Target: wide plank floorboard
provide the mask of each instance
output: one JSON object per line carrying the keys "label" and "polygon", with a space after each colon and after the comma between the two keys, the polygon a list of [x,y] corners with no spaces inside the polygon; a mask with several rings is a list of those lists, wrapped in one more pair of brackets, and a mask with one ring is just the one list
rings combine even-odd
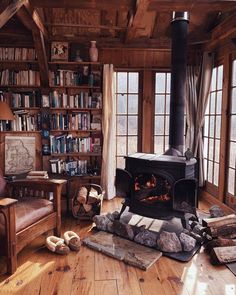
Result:
{"label": "wide plank floorboard", "polygon": [[[0,295],[68,295],[153,295],[236,295],[236,277],[224,266],[215,267],[210,264],[208,256],[204,253],[203,249],[198,253],[187,263],[183,263],[166,257],[162,257],[146,271],[127,265],[122,262],[95,251],[83,246],[79,252],[71,252],[66,256],[57,255],[48,251],[44,246],[45,240],[45,236],[41,236],[20,252],[18,256],[18,269],[14,275],[8,276],[4,273],[6,269],[4,259],[0,258]],[[68,230],[72,230],[78,233],[81,238],[91,235],[92,223],[79,221],[70,216],[64,215],[62,222],[62,234]],[[121,199],[116,198],[112,200],[103,202],[102,212],[112,212],[121,208]],[[207,211],[210,205],[207,201],[201,201],[198,206],[202,210]]]}

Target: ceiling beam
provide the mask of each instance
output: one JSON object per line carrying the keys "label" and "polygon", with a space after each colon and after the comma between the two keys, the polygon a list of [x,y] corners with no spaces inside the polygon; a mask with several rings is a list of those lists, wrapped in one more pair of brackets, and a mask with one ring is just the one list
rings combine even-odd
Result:
{"label": "ceiling beam", "polygon": [[2,28],[15,13],[24,5],[25,0],[13,0],[8,6],[4,8],[0,15],[0,28]]}
{"label": "ceiling beam", "polygon": [[41,84],[44,88],[48,86],[48,68],[47,57],[45,47],[43,32],[41,31],[31,16],[28,12],[26,7],[22,7],[17,13],[17,15],[25,26],[30,30],[32,31],[32,32],[34,43],[35,50],[38,58],[39,64],[39,70],[40,74]]}
{"label": "ceiling beam", "polygon": [[236,9],[236,1],[220,0],[217,1],[213,0],[176,0],[177,1],[169,0],[150,0],[149,3],[148,10],[159,12],[167,11],[165,12],[178,11],[198,12],[207,11],[209,12],[214,11],[222,11],[220,12],[231,11],[235,9]]}
{"label": "ceiling beam", "polygon": [[143,27],[144,27],[143,20],[143,15],[146,13],[149,2],[148,0],[136,0],[136,4],[135,11],[132,13],[131,13],[128,26],[125,37],[125,43],[126,43],[135,38],[136,32],[139,29]]}
{"label": "ceiling beam", "polygon": [[46,39],[48,39],[49,38],[47,29],[45,27],[42,20],[41,19],[37,11],[34,7],[32,7],[29,1],[30,0],[25,0],[24,6],[36,25],[43,34]]}
{"label": "ceiling beam", "polygon": [[98,0],[100,1],[82,0],[78,1],[72,0],[32,0],[30,1],[34,7],[49,8],[64,8],[71,9],[69,8],[88,9],[92,9],[107,10],[111,9],[120,10],[128,9],[133,5],[134,1],[135,0]]}
{"label": "ceiling beam", "polygon": [[228,17],[213,29],[211,36],[211,40],[207,45],[207,49],[209,50],[211,49],[212,50],[220,44],[225,40],[229,40],[235,37],[236,35],[236,12],[235,12]]}

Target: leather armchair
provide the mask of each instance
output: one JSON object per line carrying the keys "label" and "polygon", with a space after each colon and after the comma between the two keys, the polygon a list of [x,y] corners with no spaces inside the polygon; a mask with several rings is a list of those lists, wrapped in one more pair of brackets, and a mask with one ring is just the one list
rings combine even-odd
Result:
{"label": "leather armchair", "polygon": [[15,272],[17,268],[17,254],[28,244],[34,239],[44,233],[50,230],[54,230],[54,235],[60,237],[61,231],[61,193],[62,187],[66,180],[40,179],[34,179],[32,180],[16,180],[7,184],[7,189],[9,193],[9,198],[0,198],[0,255],[6,256],[7,260],[7,271],[10,275]]}

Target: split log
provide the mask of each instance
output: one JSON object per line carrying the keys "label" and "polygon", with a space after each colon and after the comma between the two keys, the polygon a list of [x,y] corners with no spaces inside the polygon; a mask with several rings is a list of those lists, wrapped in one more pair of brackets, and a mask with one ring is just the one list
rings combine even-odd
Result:
{"label": "split log", "polygon": [[86,187],[81,187],[78,193],[77,197],[77,201],[82,204],[85,204],[87,200],[87,194],[88,192]]}
{"label": "split log", "polygon": [[211,218],[203,219],[202,221],[202,225],[208,227],[219,227],[224,225],[236,223],[236,214],[232,214],[225,216],[221,217]]}
{"label": "split log", "polygon": [[236,237],[236,223],[232,224],[229,224],[221,226],[217,228],[217,227],[210,228],[211,235],[214,237],[218,237],[221,236],[225,237],[232,238]]}
{"label": "split log", "polygon": [[83,204],[84,209],[87,213],[88,212],[92,210],[92,205],[88,204]]}
{"label": "split log", "polygon": [[228,246],[226,247],[219,247],[213,248],[213,249],[210,254],[211,259],[211,263],[214,265],[224,264],[236,261],[236,246]]}
{"label": "split log", "polygon": [[221,247],[232,246],[236,246],[236,240],[222,238],[218,238],[216,239],[211,241],[206,244],[205,249],[207,253],[209,253],[214,249],[212,248]]}
{"label": "split log", "polygon": [[77,197],[77,201],[81,204],[85,204],[86,202],[86,196],[82,195],[80,195]]}

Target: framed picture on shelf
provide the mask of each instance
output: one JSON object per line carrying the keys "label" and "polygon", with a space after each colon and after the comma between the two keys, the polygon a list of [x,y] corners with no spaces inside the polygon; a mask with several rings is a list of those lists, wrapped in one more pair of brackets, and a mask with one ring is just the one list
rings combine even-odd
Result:
{"label": "framed picture on shelf", "polygon": [[68,55],[69,47],[68,42],[52,42],[51,45],[51,61],[68,61]]}

